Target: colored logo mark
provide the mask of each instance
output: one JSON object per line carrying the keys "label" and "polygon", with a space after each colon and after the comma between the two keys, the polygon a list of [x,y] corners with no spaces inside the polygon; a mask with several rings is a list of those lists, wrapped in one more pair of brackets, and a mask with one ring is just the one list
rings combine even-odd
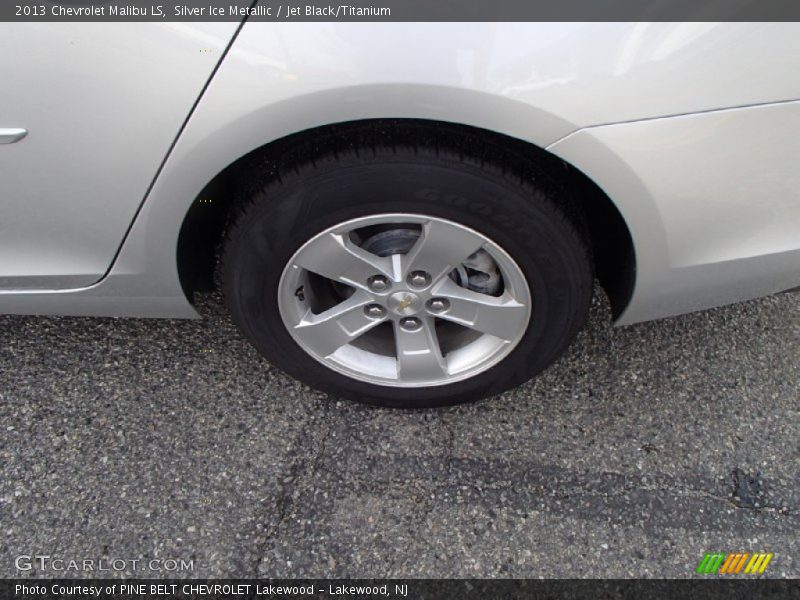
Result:
{"label": "colored logo mark", "polygon": [[697,574],[763,574],[773,557],[773,553],[744,553],[706,553],[696,570]]}

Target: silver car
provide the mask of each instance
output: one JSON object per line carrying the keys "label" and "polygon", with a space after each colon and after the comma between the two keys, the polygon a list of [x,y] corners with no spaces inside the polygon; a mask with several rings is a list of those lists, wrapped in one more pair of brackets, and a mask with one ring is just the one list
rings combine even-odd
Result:
{"label": "silver car", "polygon": [[789,23],[160,23],[15,23],[0,27],[0,313],[198,318],[191,300],[219,280],[234,320],[267,360],[308,384],[339,396],[400,408],[446,405],[492,395],[526,381],[557,359],[585,323],[596,279],[605,290],[619,326],[780,292],[800,285],[800,77],[800,25]]}

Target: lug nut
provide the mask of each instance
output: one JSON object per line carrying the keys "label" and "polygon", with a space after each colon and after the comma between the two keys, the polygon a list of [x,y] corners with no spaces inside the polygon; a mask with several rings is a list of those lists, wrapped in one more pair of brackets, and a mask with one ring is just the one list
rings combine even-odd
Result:
{"label": "lug nut", "polygon": [[415,331],[421,328],[421,321],[414,317],[408,317],[400,319],[399,323],[401,328],[407,331]]}
{"label": "lug nut", "polygon": [[388,290],[390,286],[390,284],[387,278],[381,275],[377,275],[372,277],[368,280],[368,284],[371,290],[377,292],[382,292]]}
{"label": "lug nut", "polygon": [[378,304],[370,304],[364,307],[364,311],[367,317],[371,318],[376,319],[384,317],[386,313],[386,309],[382,306]]}
{"label": "lug nut", "polygon": [[438,313],[442,313],[450,308],[450,302],[445,298],[433,298],[428,301],[428,308],[431,312]]}
{"label": "lug nut", "polygon": [[429,274],[423,271],[415,271],[410,273],[407,279],[409,285],[414,287],[421,288],[426,286],[430,283],[431,279]]}

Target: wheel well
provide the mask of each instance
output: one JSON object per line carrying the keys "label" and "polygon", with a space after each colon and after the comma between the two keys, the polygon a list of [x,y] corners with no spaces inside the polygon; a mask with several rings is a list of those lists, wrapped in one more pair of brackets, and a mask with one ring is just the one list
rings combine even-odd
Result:
{"label": "wheel well", "polygon": [[[469,158],[489,161],[500,148],[504,156],[511,154],[521,163],[534,166],[537,173],[544,173],[564,191],[565,209],[577,223],[591,248],[598,280],[609,297],[614,318],[621,314],[630,300],[635,278],[635,255],[631,236],[622,216],[607,195],[592,181],[576,168],[539,147],[512,137],[473,127],[436,121],[405,119],[380,119],[328,125],[294,134],[266,144],[235,161],[210,181],[192,204],[181,227],[177,251],[178,267],[182,288],[191,302],[195,293],[215,289],[216,269],[226,226],[240,198],[245,198],[271,178],[280,178],[281,173],[304,160],[311,160],[322,151],[334,148],[366,147],[378,140],[415,146],[433,143],[461,150]],[[257,181],[252,175],[253,171],[262,173]]]}

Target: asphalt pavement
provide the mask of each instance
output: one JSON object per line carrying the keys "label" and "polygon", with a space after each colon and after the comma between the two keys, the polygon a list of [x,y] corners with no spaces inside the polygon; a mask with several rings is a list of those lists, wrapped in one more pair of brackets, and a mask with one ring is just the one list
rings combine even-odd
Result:
{"label": "asphalt pavement", "polygon": [[[800,577],[800,294],[786,294],[739,305],[625,328],[612,328],[604,297],[595,299],[590,323],[566,356],[536,380],[494,399],[463,407],[424,411],[389,411],[332,399],[297,382],[268,365],[237,332],[217,295],[200,298],[205,319],[200,321],[57,318],[0,316],[0,576],[286,577],[690,577],[706,551],[775,553],[766,576]],[[96,572],[83,570],[88,559]]]}

